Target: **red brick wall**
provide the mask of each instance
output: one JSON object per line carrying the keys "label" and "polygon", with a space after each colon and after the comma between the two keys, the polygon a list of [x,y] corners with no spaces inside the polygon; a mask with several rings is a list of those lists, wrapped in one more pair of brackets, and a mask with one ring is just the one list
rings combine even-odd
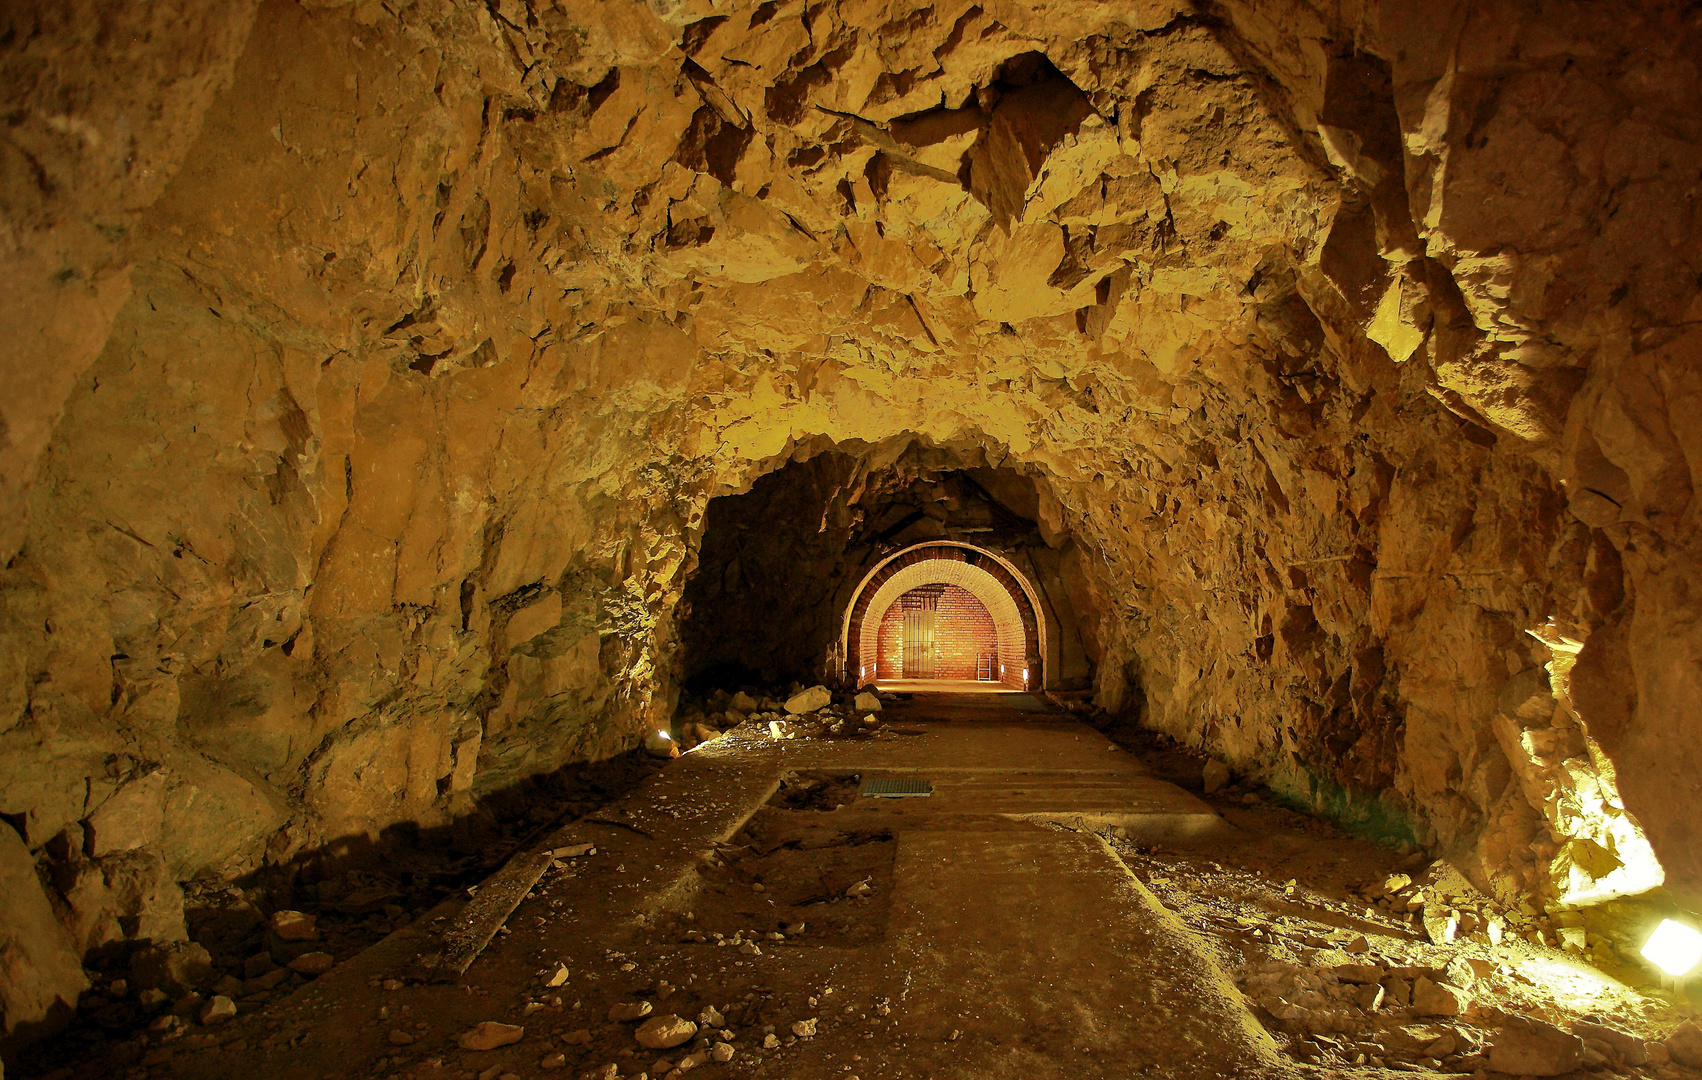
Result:
{"label": "red brick wall", "polygon": [[[938,573],[927,575],[940,584],[959,578],[972,567],[986,572],[1014,604],[1014,615],[997,608],[989,609],[999,633],[999,654],[1005,685],[1022,689],[1025,668],[1033,688],[1044,686],[1038,619],[1025,589],[997,559],[977,549],[945,544],[918,546],[885,563],[862,583],[849,615],[846,648],[846,672],[862,685],[877,678],[890,678],[885,668],[901,669],[901,663],[882,665],[879,639],[887,604],[897,601],[882,589],[895,576],[923,563],[939,564]],[[871,617],[871,607],[878,594],[883,596],[883,611]]]}
{"label": "red brick wall", "polygon": [[[993,681],[998,681],[999,640],[994,620],[982,602],[966,589],[953,585],[931,585],[922,588],[939,594],[936,622],[936,678],[970,680],[977,678],[977,659],[991,657]],[[879,633],[877,679],[903,678],[903,651],[902,630],[906,597],[923,590],[914,590],[891,605],[882,621]]]}

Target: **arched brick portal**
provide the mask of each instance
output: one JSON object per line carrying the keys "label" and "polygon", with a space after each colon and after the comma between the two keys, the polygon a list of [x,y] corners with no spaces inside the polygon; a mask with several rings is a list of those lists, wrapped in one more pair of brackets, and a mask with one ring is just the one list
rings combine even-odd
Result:
{"label": "arched brick portal", "polygon": [[859,687],[876,680],[880,629],[888,610],[905,594],[927,585],[949,585],[964,589],[983,604],[995,625],[1002,682],[1017,688],[1042,689],[1045,685],[1043,628],[1032,587],[1008,562],[993,553],[964,544],[936,542],[908,548],[881,563],[862,580],[847,607],[842,642],[846,676]]}

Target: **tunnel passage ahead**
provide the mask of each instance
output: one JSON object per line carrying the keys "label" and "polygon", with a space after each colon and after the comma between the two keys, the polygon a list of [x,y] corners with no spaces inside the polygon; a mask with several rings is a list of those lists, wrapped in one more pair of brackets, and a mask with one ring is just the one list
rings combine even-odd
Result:
{"label": "tunnel passage ahead", "polygon": [[1090,687],[1102,647],[1093,634],[1101,622],[1082,553],[1042,496],[1043,482],[1013,470],[982,467],[953,453],[913,445],[852,453],[836,449],[784,466],[753,481],[749,490],[711,499],[679,613],[682,680],[689,690],[825,683],[850,686],[920,677],[945,690],[948,682],[979,688],[1041,691]]}
{"label": "tunnel passage ahead", "polygon": [[[1020,690],[1044,688],[1043,640],[1030,587],[1006,561],[981,548],[956,542],[918,545],[887,558],[864,578],[847,610],[843,638],[846,675],[859,685],[897,679],[992,682]],[[965,658],[964,647],[975,647],[973,611],[967,604],[940,609],[947,599],[957,599],[947,588],[967,595],[988,615],[993,648]]]}

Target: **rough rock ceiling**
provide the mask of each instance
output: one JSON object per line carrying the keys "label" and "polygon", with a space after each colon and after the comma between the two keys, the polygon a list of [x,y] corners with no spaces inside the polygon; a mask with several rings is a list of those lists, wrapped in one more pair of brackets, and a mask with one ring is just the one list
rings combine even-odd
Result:
{"label": "rough rock ceiling", "polygon": [[710,498],[836,446],[884,467],[912,443],[1041,478],[1104,596],[1097,694],[1319,806],[1456,852],[1502,894],[1584,895],[1629,885],[1645,853],[1618,800],[1640,817],[1675,886],[1702,882],[1688,813],[1699,784],[1693,702],[1702,699],[1694,490],[1702,377],[1697,14],[1676,4],[967,3],[899,9],[869,3],[179,3],[143,13],[39,4],[7,13],[0,81],[11,109],[0,149],[0,324],[9,330],[0,471],[6,573],[0,599],[0,791],[32,857],[116,798],[146,810],[132,851],[166,881],[231,873],[347,835],[448,818],[527,774],[625,748],[673,709],[674,620]]}

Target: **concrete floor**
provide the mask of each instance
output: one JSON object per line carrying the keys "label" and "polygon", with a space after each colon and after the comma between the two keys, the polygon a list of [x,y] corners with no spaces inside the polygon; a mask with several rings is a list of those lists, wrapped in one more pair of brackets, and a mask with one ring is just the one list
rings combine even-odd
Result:
{"label": "concrete floor", "polygon": [[990,681],[931,679],[898,679],[878,681],[875,685],[879,690],[897,693],[953,694],[960,693],[987,694],[1018,694],[1024,691]]}
{"label": "concrete floor", "polygon": [[[449,904],[329,972],[280,1005],[225,1026],[214,1045],[168,1057],[155,1075],[206,1078],[264,1074],[271,1078],[600,1076],[610,1063],[628,1078],[684,1053],[641,1050],[626,1025],[604,1019],[611,1004],[643,997],[661,1012],[693,1017],[707,1004],[737,1015],[734,1060],[695,1068],[693,1080],[737,1076],[933,1080],[1289,1075],[1291,1069],[1200,943],[1126,868],[1095,830],[1114,823],[1130,835],[1173,840],[1212,834],[1222,819],[1192,796],[1147,774],[1133,759],[1084,724],[983,708],[975,720],[939,720],[927,701],[892,710],[888,732],[876,739],[774,741],[758,735],[727,735],[690,753],[619,802],[556,833],[545,846],[595,843],[598,851],[547,873],[456,985],[412,982],[419,957],[440,947],[458,912]],[[933,781],[930,799],[855,798],[809,813],[764,812],[830,838],[890,838],[891,872],[886,895],[820,901],[809,923],[823,929],[843,921],[859,944],[831,944],[820,929],[761,944],[761,953],[682,941],[680,929],[771,931],[776,893],[747,892],[732,852],[713,854],[768,802],[784,776],[915,776]],[[525,1025],[521,1042],[492,1052],[463,1051],[454,1038],[483,1020]],[[557,962],[571,973],[558,989],[543,984]],[[794,1038],[790,1024],[815,1018],[814,1036]],[[806,838],[802,852],[780,849],[807,868],[815,857]],[[566,1055],[560,1072],[543,1067],[555,1052]],[[761,1050],[767,1027],[782,1045]]]}

